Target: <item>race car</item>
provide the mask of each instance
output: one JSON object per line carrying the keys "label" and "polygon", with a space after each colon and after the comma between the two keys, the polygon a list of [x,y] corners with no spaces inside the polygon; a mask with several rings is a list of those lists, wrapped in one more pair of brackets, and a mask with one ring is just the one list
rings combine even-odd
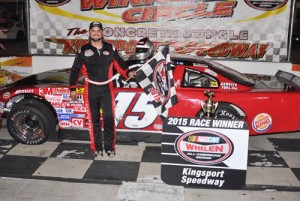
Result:
{"label": "race car", "polygon": [[[269,76],[270,79],[260,79],[256,76],[245,75],[214,61],[197,57],[182,55],[171,54],[172,70],[177,93],[178,103],[169,109],[169,116],[185,117],[216,118],[234,120],[243,120],[248,123],[250,135],[255,135],[285,132],[300,131],[300,78],[292,74],[280,71],[275,76]],[[28,76],[23,78],[0,89],[0,119],[7,119],[7,128],[12,137],[20,143],[29,144],[41,144],[54,134],[64,138],[75,139],[88,139],[88,129],[87,108],[83,98],[84,88],[80,87],[84,82],[83,76],[79,80],[79,86],[76,90],[80,95],[78,101],[70,100],[68,84],[70,69],[54,70]],[[119,77],[114,83],[114,89],[116,109],[117,140],[141,140],[150,141],[160,139],[163,126],[162,120],[158,115],[153,105],[147,96],[135,81],[125,82]],[[216,105],[213,112],[208,113],[205,109],[208,99]],[[130,64],[135,62],[131,60],[126,61]]]}
{"label": "race car", "polygon": [[21,41],[25,39],[27,34],[26,33],[26,28],[23,22],[15,21],[7,21],[9,22],[1,23],[0,24],[0,39],[12,39],[16,40]]}

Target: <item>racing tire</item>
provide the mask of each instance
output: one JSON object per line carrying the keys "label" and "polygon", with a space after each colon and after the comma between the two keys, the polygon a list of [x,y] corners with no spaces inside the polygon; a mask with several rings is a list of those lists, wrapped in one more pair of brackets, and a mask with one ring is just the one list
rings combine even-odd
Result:
{"label": "racing tire", "polygon": [[31,144],[31,145],[44,143],[55,131],[56,126],[56,122],[53,113],[47,105],[40,101],[36,99],[24,99],[14,105],[7,117],[7,127],[8,131],[13,138],[17,141],[23,144]]}
{"label": "racing tire", "polygon": [[[210,117],[212,118],[217,119],[221,119],[238,120],[243,120],[243,116],[232,106],[228,103],[219,102],[218,106],[216,110],[212,116]],[[200,117],[201,118],[205,117],[205,113],[203,109],[201,108],[199,112],[196,115],[196,117]]]}

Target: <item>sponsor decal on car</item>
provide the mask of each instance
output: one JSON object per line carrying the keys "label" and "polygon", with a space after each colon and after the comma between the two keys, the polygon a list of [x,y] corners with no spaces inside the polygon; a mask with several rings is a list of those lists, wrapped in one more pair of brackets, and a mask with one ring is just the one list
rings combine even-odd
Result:
{"label": "sponsor decal on car", "polygon": [[52,93],[52,88],[39,88],[39,95],[45,96],[46,95],[51,95]]}
{"label": "sponsor decal on car", "polygon": [[63,94],[62,97],[63,100],[68,100],[66,101],[72,100],[69,94]]}
{"label": "sponsor decal on car", "polygon": [[10,96],[10,92],[5,92],[4,94],[3,92],[2,98],[5,99],[9,98]]}
{"label": "sponsor decal on car", "polygon": [[31,93],[34,93],[34,89],[19,89],[21,90],[16,90],[15,93],[16,94]]}
{"label": "sponsor decal on car", "polygon": [[71,114],[71,117],[74,118],[85,118],[85,114]]}
{"label": "sponsor decal on car", "polygon": [[70,114],[58,114],[58,117],[60,121],[70,121]]}
{"label": "sponsor decal on car", "polygon": [[210,83],[210,87],[218,88],[219,86],[217,81],[211,81]]}
{"label": "sponsor decal on car", "polygon": [[67,103],[65,102],[54,102],[56,103],[51,103],[53,107],[58,108],[62,108],[67,106]]}
{"label": "sponsor decal on car", "polygon": [[67,94],[71,93],[70,92],[68,88],[53,88],[53,90],[52,90],[54,95]]}
{"label": "sponsor decal on car", "polygon": [[214,131],[208,130],[195,130],[197,131],[192,131],[180,136],[176,140],[175,145],[175,149],[178,154],[185,160],[191,162],[195,164],[204,165],[209,165],[213,164],[220,163],[230,157],[233,152],[233,144],[229,138],[222,134]]}
{"label": "sponsor decal on car", "polygon": [[66,105],[72,107],[83,107],[83,104],[81,103],[71,103],[67,102]]}
{"label": "sponsor decal on car", "polygon": [[82,95],[83,95],[85,91],[84,88],[76,88],[76,93]]}
{"label": "sponsor decal on car", "polygon": [[68,104],[72,104],[76,103],[74,104],[83,103],[83,96],[81,95],[80,94],[77,98],[77,100],[73,100],[70,98],[66,100],[68,100]]}
{"label": "sponsor decal on car", "polygon": [[72,121],[72,126],[75,127],[83,127],[83,121],[84,123],[83,119],[81,119],[73,118]]}
{"label": "sponsor decal on car", "polygon": [[62,102],[63,99],[62,96],[52,95],[45,95],[45,99],[50,102],[53,103],[55,103],[60,102],[58,103]]}
{"label": "sponsor decal on car", "polygon": [[74,106],[73,111],[78,112],[86,112],[87,110],[87,108],[85,107],[75,107]]}
{"label": "sponsor decal on car", "polygon": [[237,83],[233,83],[223,82],[221,84],[221,88],[225,90],[238,90],[237,85]]}
{"label": "sponsor decal on car", "polygon": [[71,122],[69,121],[60,121],[59,124],[60,127],[64,128],[71,127]]}
{"label": "sponsor decal on car", "polygon": [[270,115],[266,113],[261,113],[257,115],[256,115],[252,122],[252,126],[255,131],[258,132],[265,132],[270,129],[270,128],[272,125],[272,119]]}
{"label": "sponsor decal on car", "polygon": [[56,108],[56,112],[59,114],[62,113],[66,114],[70,114],[74,112],[73,111],[71,108]]}

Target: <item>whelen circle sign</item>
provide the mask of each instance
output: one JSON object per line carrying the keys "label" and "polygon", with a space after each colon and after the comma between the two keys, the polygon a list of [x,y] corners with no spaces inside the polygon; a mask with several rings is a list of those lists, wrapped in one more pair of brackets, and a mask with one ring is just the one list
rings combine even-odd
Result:
{"label": "whelen circle sign", "polygon": [[222,162],[223,161],[230,157],[233,152],[233,144],[229,138],[224,135],[220,133],[208,130],[195,130],[197,131],[192,131],[178,137],[175,143],[175,150],[183,159],[196,164],[203,165],[210,165]]}

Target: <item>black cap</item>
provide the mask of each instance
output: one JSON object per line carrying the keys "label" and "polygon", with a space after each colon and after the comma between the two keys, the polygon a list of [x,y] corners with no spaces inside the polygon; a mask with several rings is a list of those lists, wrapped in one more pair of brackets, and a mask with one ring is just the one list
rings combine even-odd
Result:
{"label": "black cap", "polygon": [[101,22],[93,21],[95,22],[91,22],[89,26],[89,30],[90,30],[94,27],[98,27],[99,29],[103,30],[103,26],[102,26]]}

